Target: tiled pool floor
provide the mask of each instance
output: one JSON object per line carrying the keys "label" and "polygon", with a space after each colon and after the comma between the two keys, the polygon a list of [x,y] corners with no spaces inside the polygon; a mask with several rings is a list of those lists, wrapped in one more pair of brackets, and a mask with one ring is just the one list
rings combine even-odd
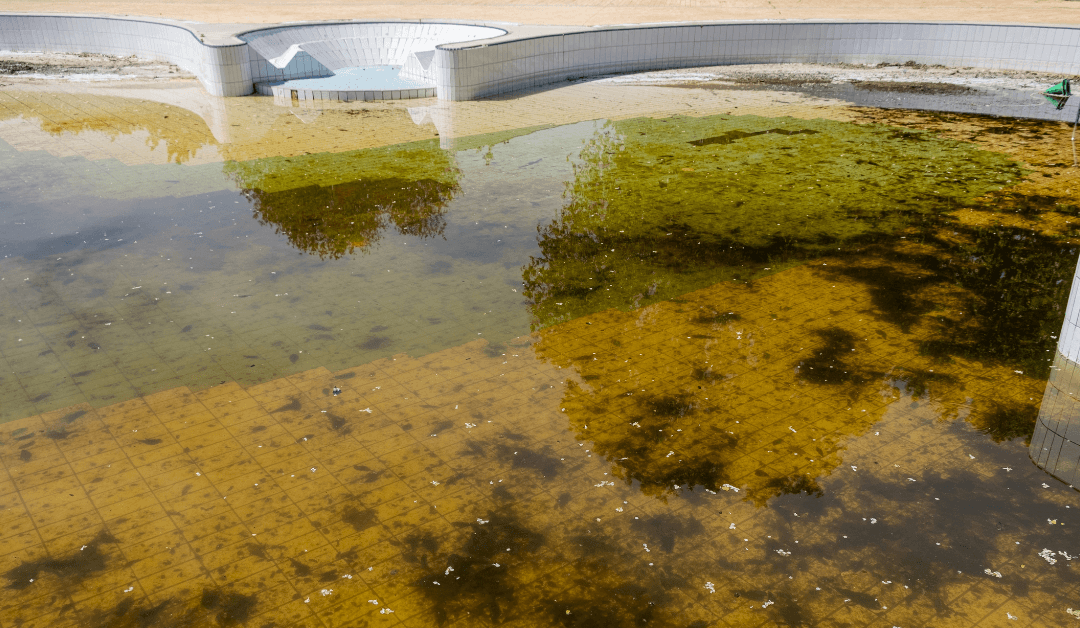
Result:
{"label": "tiled pool floor", "polygon": [[[150,333],[128,323],[147,299],[126,297],[147,273],[167,282],[186,269],[148,265],[158,251],[101,244],[78,271],[103,284],[101,295],[47,273],[22,280],[52,260],[31,250],[4,257],[2,358],[22,383],[61,373],[62,389],[5,386],[0,433],[0,626],[327,626],[431,625],[612,626],[1070,626],[1079,605],[1077,492],[1034,468],[1024,446],[1046,382],[1013,359],[1011,338],[1046,338],[976,321],[1005,319],[967,308],[984,302],[978,283],[949,275],[976,235],[983,255],[1039,280],[1072,274],[1073,258],[1045,274],[1038,255],[1068,250],[1076,216],[1069,197],[1078,182],[1061,125],[955,115],[856,108],[792,94],[579,84],[522,98],[430,106],[426,114],[390,104],[281,111],[259,97],[202,103],[181,91],[134,102],[115,91],[73,87],[0,89],[2,157],[11,197],[62,208],[77,186],[100,200],[179,199],[236,192],[221,163],[302,158],[413,142],[450,143],[462,175],[448,218],[487,217],[482,237],[537,242],[536,214],[566,206],[589,189],[560,187],[585,159],[565,146],[599,138],[590,120],[752,112],[825,128],[832,121],[922,129],[1022,161],[1024,180],[951,213],[950,222],[914,221],[888,238],[869,240],[739,281],[729,279],[638,307],[600,308],[530,333],[521,294],[522,265],[497,256],[464,268],[495,286],[464,291],[504,316],[491,324],[467,308],[435,326],[374,342],[368,316],[307,300],[275,304],[275,284],[259,285],[243,324],[221,310],[241,272],[270,269],[215,245],[226,264],[200,269],[201,282],[173,296],[168,314],[213,327],[230,359],[208,362],[178,330]],[[333,263],[286,249],[294,285],[351,304],[358,298],[339,283],[365,264],[410,270],[386,241]],[[118,333],[100,343],[130,352],[91,375],[60,333],[61,304],[112,308]],[[386,308],[430,305],[370,279]],[[1002,354],[940,350],[942,342],[973,337]],[[435,287],[447,277],[434,256],[416,281]],[[247,348],[268,352],[279,331],[291,344],[278,355],[251,360]],[[497,193],[506,180],[531,182],[520,196]],[[104,334],[114,330],[76,316],[70,322]],[[230,214],[214,242],[243,222]],[[1005,245],[1018,247],[1034,261],[1009,258]],[[15,344],[29,328],[40,348]],[[505,133],[478,145],[468,143],[480,133]],[[202,246],[189,232],[174,248]],[[511,236],[503,218],[529,228]]]}
{"label": "tiled pool floor", "polygon": [[[53,626],[151,618],[150,625],[200,625],[232,615],[247,625],[432,625],[442,612],[455,626],[500,621],[541,626],[577,614],[627,626],[647,615],[653,625],[717,625],[920,626],[1065,626],[1078,588],[1071,561],[1077,542],[1076,494],[1033,467],[1021,442],[996,443],[971,425],[987,413],[977,399],[1024,403],[1041,396],[1040,384],[1002,369],[961,362],[937,369],[965,392],[951,398],[916,397],[906,385],[833,388],[801,382],[789,366],[817,348],[805,335],[805,320],[857,333],[861,341],[852,364],[933,368],[931,360],[914,358],[913,341],[877,315],[868,289],[836,285],[826,266],[804,266],[743,286],[719,285],[643,312],[606,313],[508,343],[498,356],[482,340],[416,359],[401,355],[337,372],[315,369],[247,388],[225,383],[196,393],[182,387],[97,409],[82,405],[5,424],[3,439],[4,625]],[[711,423],[678,422],[690,435],[638,440],[614,401],[627,393],[607,375],[629,360],[634,382],[652,395],[683,394],[701,355],[715,356],[725,379],[692,398]],[[653,481],[673,469],[681,464],[720,464],[738,491],[676,490]],[[720,303],[743,316],[728,324],[700,324],[691,315]],[[618,458],[640,454],[636,482],[625,484]],[[583,399],[567,391],[568,380],[589,391]],[[584,405],[600,402],[609,412],[592,416]],[[775,319],[775,294],[789,309]],[[1051,549],[1052,566],[1037,554]]]}

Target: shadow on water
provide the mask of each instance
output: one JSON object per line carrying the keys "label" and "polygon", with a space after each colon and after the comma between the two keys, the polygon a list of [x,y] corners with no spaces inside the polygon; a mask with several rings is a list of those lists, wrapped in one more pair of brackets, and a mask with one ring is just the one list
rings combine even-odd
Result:
{"label": "shadow on water", "polygon": [[[402,557],[420,573],[411,583],[430,605],[428,612],[437,626],[462,621],[483,625],[525,622],[529,625],[604,628],[615,626],[660,626],[664,628],[702,628],[711,624],[705,620],[681,619],[675,592],[689,583],[674,571],[652,569],[626,554],[619,539],[598,530],[573,527],[555,537],[535,531],[508,505],[471,523],[453,523],[456,533],[439,539],[429,536],[415,536],[404,539]],[[699,521],[666,514],[642,521],[637,532],[669,554],[675,549],[676,538],[693,538],[705,531]]]}
{"label": "shadow on water", "polygon": [[171,599],[152,605],[145,601],[141,604],[130,598],[123,600],[111,609],[98,612],[87,618],[83,625],[93,628],[180,628],[227,627],[248,625],[258,608],[256,595],[245,595],[217,588],[204,590],[195,600],[188,602]]}
{"label": "shadow on water", "polygon": [[[842,438],[863,433],[903,394],[941,407],[944,416],[963,417],[996,441],[1029,437],[1038,406],[1037,379],[1046,375],[1067,297],[1076,250],[1062,238],[1015,227],[969,225],[956,218],[956,209],[995,207],[1024,172],[1006,157],[924,131],[823,121],[797,121],[798,131],[779,133],[776,119],[713,116],[699,119],[635,120],[611,123],[597,132],[568,186],[563,213],[538,233],[542,254],[523,269],[536,327],[543,329],[537,352],[581,378],[568,381],[563,404],[572,429],[612,463],[615,476],[655,497],[743,485],[748,499],[758,504],[783,494],[824,495],[819,479],[839,464]],[[970,388],[1007,376],[996,393],[971,399]]]}
{"label": "shadow on water", "polygon": [[[156,627],[197,628],[205,626],[232,626],[243,625],[256,613],[258,597],[254,594],[245,595],[227,588],[207,588],[195,600],[170,598],[156,603],[128,596],[113,607],[98,609],[79,619],[80,625],[96,628],[149,628]],[[62,557],[42,558],[22,563],[2,574],[8,580],[7,589],[22,591],[34,585],[50,587],[57,595],[64,598],[115,567],[117,562],[124,561],[119,551],[107,552],[105,546],[115,546],[119,541],[103,530],[93,538]]]}
{"label": "shadow on water", "polygon": [[899,135],[896,128],[821,120],[802,120],[748,116],[709,116],[701,118],[637,119],[606,123],[585,147],[564,194],[566,200],[559,217],[539,229],[540,254],[522,270],[536,329],[605,309],[639,307],[723,281],[746,282],[815,257],[859,250],[919,221],[933,219],[978,196],[994,191],[1021,177],[1022,169],[1003,155],[918,130]]}
{"label": "shadow on water", "polygon": [[104,530],[97,535],[78,550],[63,558],[42,558],[20,564],[4,573],[4,577],[9,580],[6,589],[23,590],[28,588],[45,574],[55,577],[65,586],[76,586],[85,579],[106,569],[106,556],[102,550],[102,544],[118,542]]}

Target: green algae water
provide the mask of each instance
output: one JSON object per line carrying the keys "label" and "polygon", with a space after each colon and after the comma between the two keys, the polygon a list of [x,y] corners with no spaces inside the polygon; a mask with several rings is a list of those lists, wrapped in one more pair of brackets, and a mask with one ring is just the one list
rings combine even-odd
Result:
{"label": "green algae water", "polygon": [[[226,162],[219,170],[204,164],[209,191],[197,195],[131,199],[127,187],[145,187],[147,170],[162,179],[181,166],[110,166],[109,190],[69,185],[71,196],[46,206],[9,194],[4,242],[7,321],[3,352],[9,362],[33,353],[35,366],[1,382],[16,402],[4,405],[7,419],[85,399],[99,404],[182,382],[197,389],[225,381],[256,382],[319,364],[339,367],[400,352],[418,355],[480,337],[497,344],[532,330],[610,308],[642,307],[723,281],[747,282],[823,255],[851,253],[944,219],[948,212],[1022,178],[1024,170],[1006,157],[926,132],[832,121],[750,116],[709,116],[591,123],[465,139],[456,151],[442,150],[436,139],[356,151]],[[946,355],[988,345],[983,337],[926,340],[927,349]],[[8,171],[42,176],[44,164],[24,165],[9,151]],[[1009,342],[1041,353],[1054,325],[1040,324],[1040,341]],[[1009,302],[1046,310],[1020,294]],[[78,169],[69,158],[56,176]],[[8,177],[18,190],[23,176]]]}
{"label": "green algae water", "polygon": [[[880,111],[861,110],[862,123],[761,115],[647,118],[532,126],[483,136],[443,138],[405,126],[405,110],[273,110],[242,98],[282,143],[277,155],[170,107],[112,100],[42,100],[24,114],[4,113],[0,138],[0,501],[2,537],[0,616],[22,626],[378,626],[649,626],[1012,625],[1068,625],[1079,524],[1073,491],[1033,467],[1026,452],[1080,247],[1074,244],[1072,180],[1053,154],[1058,126],[966,116],[917,116],[883,125]],[[400,126],[386,146],[355,139],[382,124]],[[88,158],[121,145],[125,160]],[[103,112],[149,120],[111,125]]]}
{"label": "green algae water", "polygon": [[590,139],[566,191],[567,202],[556,219],[543,227],[539,243],[545,255],[532,261],[525,274],[537,325],[543,326],[611,307],[634,307],[666,299],[724,280],[748,281],[819,255],[853,250],[922,221],[933,220],[985,194],[1002,189],[1023,176],[1023,169],[1004,156],[924,132],[822,120],[772,119],[752,116],[628,120],[606,125]]}

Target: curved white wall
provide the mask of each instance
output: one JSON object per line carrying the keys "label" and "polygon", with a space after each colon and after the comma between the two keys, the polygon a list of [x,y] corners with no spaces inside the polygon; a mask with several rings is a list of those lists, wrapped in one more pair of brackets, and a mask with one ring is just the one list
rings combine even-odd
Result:
{"label": "curved white wall", "polygon": [[[158,21],[78,16],[0,15],[0,49],[23,51],[91,52],[121,55],[138,55],[167,60],[195,74],[211,94],[230,96],[250,94],[254,82],[327,75],[335,68],[374,64],[405,65],[411,54],[435,48],[434,59],[411,70],[434,76],[439,99],[469,100],[557,83],[570,79],[607,74],[726,64],[803,62],[824,63],[917,63],[997,69],[1031,70],[1072,75],[1080,74],[1080,27],[954,23],[843,22],[812,21],[687,24],[650,27],[615,27],[575,30],[529,38],[505,36],[502,29],[475,25],[417,22],[358,22],[280,26],[238,34],[244,43],[220,46],[205,45],[184,25]],[[496,42],[450,43],[495,37]]]}
{"label": "curved white wall", "polygon": [[75,16],[45,16],[0,14],[0,50],[39,52],[99,53],[122,56],[134,55],[168,61],[196,75],[211,95],[238,96],[252,93],[252,83],[245,44],[210,46],[203,43],[188,29],[168,23],[114,18]]}
{"label": "curved white wall", "polygon": [[350,22],[339,23],[277,27],[243,33],[237,36],[248,43],[252,77],[256,82],[325,75],[340,68],[376,65],[404,65],[413,53],[434,50],[437,45],[449,42],[464,42],[495,37],[507,33],[501,29],[476,25],[420,22]]}
{"label": "curved white wall", "polygon": [[1078,262],[1050,376],[1047,384],[1029,449],[1029,455],[1036,464],[1056,477],[1073,485],[1080,485],[1080,262]]}
{"label": "curved white wall", "polygon": [[920,64],[1042,71],[1070,75],[1080,74],[1080,27],[952,23],[845,22],[806,21],[696,24],[649,27],[615,27],[572,32],[468,47],[441,45],[436,52],[436,83],[440,99],[469,100],[580,78],[608,74],[716,65],[766,63],[846,63],[863,64],[916,62]]}

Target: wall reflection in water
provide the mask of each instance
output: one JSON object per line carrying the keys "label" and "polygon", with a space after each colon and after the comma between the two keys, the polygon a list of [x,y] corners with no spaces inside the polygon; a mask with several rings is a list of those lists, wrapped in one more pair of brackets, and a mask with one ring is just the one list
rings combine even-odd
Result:
{"label": "wall reflection in water", "polygon": [[182,106],[118,96],[96,95],[91,98],[81,98],[71,95],[62,96],[9,91],[0,102],[0,123],[13,124],[21,120],[30,121],[46,134],[59,138],[65,134],[78,135],[96,135],[107,139],[111,142],[133,139],[143,142],[148,152],[153,153],[161,146],[166,154],[166,162],[181,164],[192,160],[200,150],[207,148],[215,153],[219,143],[199,114]]}

